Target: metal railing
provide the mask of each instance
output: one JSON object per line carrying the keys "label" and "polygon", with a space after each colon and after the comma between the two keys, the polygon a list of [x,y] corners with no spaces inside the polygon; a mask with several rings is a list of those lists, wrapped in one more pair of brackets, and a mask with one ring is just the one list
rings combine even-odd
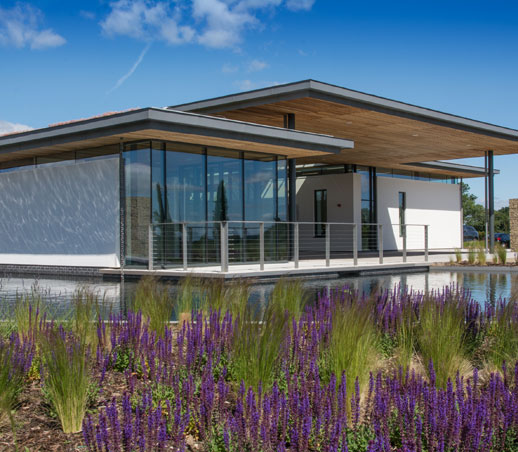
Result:
{"label": "metal railing", "polygon": [[181,268],[185,270],[196,267],[209,266],[218,266],[221,272],[228,272],[230,265],[257,264],[262,272],[267,264],[289,263],[295,268],[300,268],[301,261],[322,261],[322,266],[329,267],[335,264],[344,265],[345,261],[350,260],[353,266],[358,266],[359,251],[368,256],[376,256],[379,264],[383,264],[386,254],[384,247],[401,253],[402,262],[407,262],[409,252],[423,253],[424,261],[428,261],[429,247],[428,233],[430,228],[426,225],[399,224],[385,225],[374,223],[350,223],[328,222],[324,223],[302,222],[225,221],[227,222],[188,222],[154,223],[149,226],[148,235],[148,268]]}

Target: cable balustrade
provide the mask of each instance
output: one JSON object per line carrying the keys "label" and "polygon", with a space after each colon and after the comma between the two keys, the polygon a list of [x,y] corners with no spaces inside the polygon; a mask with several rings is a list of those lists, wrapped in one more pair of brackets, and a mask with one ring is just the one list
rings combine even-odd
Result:
{"label": "cable balustrade", "polygon": [[160,268],[179,268],[185,270],[201,267],[216,267],[222,272],[228,272],[230,265],[258,265],[259,270],[264,271],[267,265],[280,264],[288,264],[297,270],[303,261],[310,261],[323,267],[330,267],[334,265],[359,265],[359,253],[369,257],[376,256],[378,264],[383,264],[388,249],[401,253],[402,262],[407,262],[409,252],[423,254],[424,261],[428,261],[428,235],[429,229],[428,225],[405,224],[384,225],[377,223],[305,222],[243,221],[205,221],[201,222],[175,222],[150,224],[148,231],[148,266],[150,270]]}

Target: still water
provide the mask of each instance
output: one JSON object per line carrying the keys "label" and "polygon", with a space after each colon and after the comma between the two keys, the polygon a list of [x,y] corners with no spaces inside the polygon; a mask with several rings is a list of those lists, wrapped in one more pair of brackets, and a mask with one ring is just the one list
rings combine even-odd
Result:
{"label": "still water", "polygon": [[[518,273],[506,272],[465,272],[433,271],[429,273],[406,273],[382,275],[324,279],[309,279],[305,282],[310,298],[315,298],[321,290],[348,286],[368,293],[381,289],[390,289],[399,284],[408,286],[417,291],[426,291],[437,290],[449,285],[455,284],[471,292],[472,297],[481,303],[494,302],[501,298],[508,298],[518,295]],[[99,279],[1,278],[0,283],[0,307],[7,308],[20,296],[36,291],[44,296],[57,312],[66,311],[74,292],[83,287],[95,292],[105,302],[106,310],[119,311],[132,298],[136,286],[136,282],[125,282],[122,286],[121,282],[104,281]],[[267,299],[275,283],[271,282],[253,284],[250,299],[250,303],[262,303]],[[175,292],[175,287],[171,286],[171,292]]]}

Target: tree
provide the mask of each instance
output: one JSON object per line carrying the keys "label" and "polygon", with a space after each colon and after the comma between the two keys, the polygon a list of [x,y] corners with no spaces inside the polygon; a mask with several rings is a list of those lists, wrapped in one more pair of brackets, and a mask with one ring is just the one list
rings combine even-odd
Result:
{"label": "tree", "polygon": [[228,204],[224,182],[225,181],[220,181],[218,186],[216,198],[216,202],[214,212],[214,221],[228,221]]}
{"label": "tree", "polygon": [[485,230],[485,211],[484,207],[476,202],[477,196],[471,193],[469,185],[465,183],[461,183],[462,197],[462,205],[464,217],[464,224],[472,226],[480,233],[483,233]]}
{"label": "tree", "polygon": [[495,212],[495,232],[504,232],[508,233],[510,230],[509,207],[504,207]]}
{"label": "tree", "polygon": [[[464,224],[472,226],[480,233],[485,233],[485,211],[484,206],[476,202],[477,196],[471,193],[469,185],[465,183],[461,183],[462,197],[462,205],[464,216]],[[509,215],[509,207],[503,207],[495,212],[495,232],[509,232],[510,228]]]}

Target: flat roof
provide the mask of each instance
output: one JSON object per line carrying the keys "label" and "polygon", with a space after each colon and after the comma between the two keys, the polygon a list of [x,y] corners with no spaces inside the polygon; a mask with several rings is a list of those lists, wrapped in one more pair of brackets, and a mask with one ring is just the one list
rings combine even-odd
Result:
{"label": "flat roof", "polygon": [[129,141],[152,139],[173,141],[275,154],[292,158],[337,153],[354,147],[353,141],[322,134],[311,133],[202,115],[159,108],[144,108],[125,112],[108,114],[97,117],[64,123],[40,129],[0,136],[0,162],[54,152],[82,149]]}
{"label": "flat roof", "polygon": [[[259,105],[265,104],[267,99],[276,100],[295,95],[300,98],[300,93],[317,92],[328,95],[334,98],[355,101],[359,104],[369,105],[425,118],[432,119],[475,129],[480,131],[496,133],[518,141],[518,130],[439,111],[395,100],[314,80],[310,79],[301,81],[212,98],[168,107],[166,108],[182,111],[213,113],[218,112],[232,110],[246,106]],[[258,104],[254,102],[260,100]]]}
{"label": "flat roof", "polygon": [[[285,114],[294,113],[296,129],[351,139],[355,142],[354,150],[333,155],[305,157],[299,163],[355,164],[405,169],[414,162],[428,162],[471,157],[482,157],[486,151],[491,150],[497,155],[518,153],[518,130],[479,121],[312,80],[298,82],[179,105],[170,108],[282,127]],[[437,166],[433,171],[451,170]],[[444,174],[457,175],[450,171]],[[414,170],[419,171],[419,167],[415,165]]]}

